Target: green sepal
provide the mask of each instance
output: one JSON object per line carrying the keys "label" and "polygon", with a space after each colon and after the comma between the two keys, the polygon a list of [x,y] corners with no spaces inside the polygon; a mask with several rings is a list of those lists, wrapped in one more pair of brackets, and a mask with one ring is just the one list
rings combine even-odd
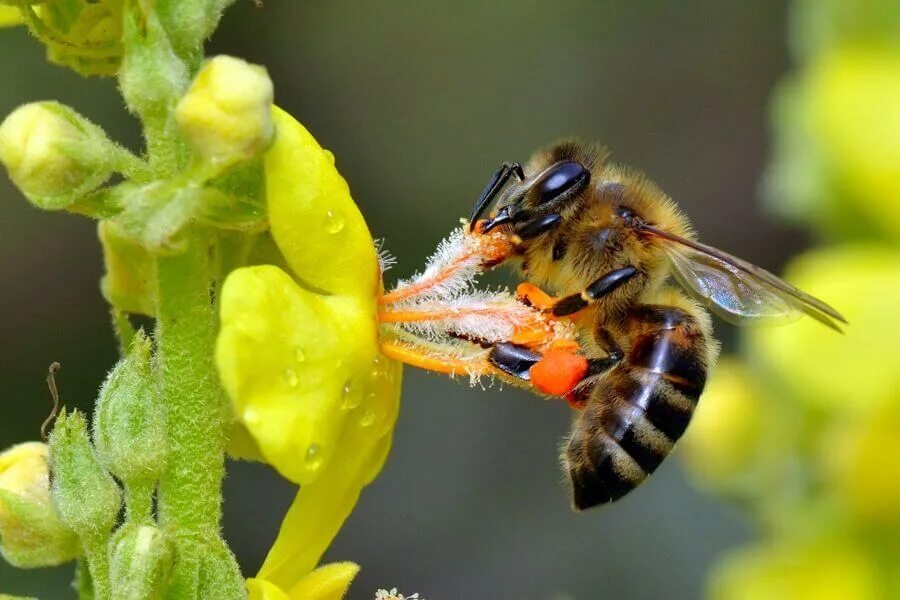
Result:
{"label": "green sepal", "polygon": [[[69,107],[55,101],[45,101],[23,105],[10,114],[0,125],[0,159],[6,167],[12,180],[33,205],[44,210],[71,210],[95,217],[105,216],[110,210],[97,201],[86,201],[87,197],[115,172],[133,174],[143,170],[141,161],[110,140],[102,129]],[[84,200],[80,208],[74,205]]]}
{"label": "green sepal", "polygon": [[154,377],[151,362],[151,342],[142,331],[138,331],[126,356],[116,364],[101,388],[95,410],[93,437],[97,455],[102,465],[127,486],[145,486],[153,484],[158,478],[165,465],[167,446],[165,419],[157,382]]}
{"label": "green sepal", "polygon": [[63,409],[49,438],[51,469],[51,496],[62,521],[80,537],[84,545],[108,534],[116,522],[121,505],[121,490],[112,477],[103,469],[91,445],[84,416],[77,410],[68,413]]}
{"label": "green sepal", "polygon": [[116,600],[154,600],[163,597],[172,571],[174,553],[172,544],[163,530],[153,526],[145,525],[127,524],[115,532],[110,542],[110,579]]}

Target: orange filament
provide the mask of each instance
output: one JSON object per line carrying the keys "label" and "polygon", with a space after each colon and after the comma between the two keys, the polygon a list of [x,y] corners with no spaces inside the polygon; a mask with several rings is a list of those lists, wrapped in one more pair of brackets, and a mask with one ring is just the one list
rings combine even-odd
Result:
{"label": "orange filament", "polygon": [[507,259],[513,254],[514,244],[500,233],[486,235],[479,234],[475,237],[469,236],[466,242],[470,247],[430,278],[397,288],[379,297],[379,304],[385,305],[394,303],[423,294],[451,279],[458,273],[465,263],[475,257],[479,258],[479,263],[483,266],[494,265]]}
{"label": "orange filament", "polygon": [[383,311],[378,313],[378,318],[381,323],[395,323],[429,321],[435,321],[458,318],[468,316],[489,316],[493,315],[499,318],[503,318],[504,312],[502,308],[485,308],[453,309],[449,308],[444,310],[425,311],[415,310]]}
{"label": "orange filament", "polygon": [[423,353],[408,345],[390,341],[382,341],[380,345],[381,352],[390,358],[420,368],[450,375],[484,375],[491,369],[485,364],[480,365],[476,362],[455,358],[436,358]]}

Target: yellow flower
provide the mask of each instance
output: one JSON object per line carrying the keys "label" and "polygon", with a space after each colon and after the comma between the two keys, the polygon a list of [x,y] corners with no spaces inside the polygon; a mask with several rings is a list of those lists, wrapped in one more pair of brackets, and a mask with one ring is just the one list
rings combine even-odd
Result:
{"label": "yellow flower", "polygon": [[708,597],[712,600],[755,600],[764,598],[770,600],[874,600],[886,597],[880,585],[877,568],[872,560],[850,541],[834,540],[814,545],[769,545],[745,549],[733,554],[717,567],[710,580]]}
{"label": "yellow flower", "polygon": [[51,503],[47,445],[39,442],[28,442],[11,447],[0,454],[0,553],[12,565],[24,568],[56,566],[71,561],[79,555],[80,551],[75,534],[63,524]]}
{"label": "yellow flower", "polygon": [[304,576],[295,584],[286,591],[274,584],[264,579],[249,579],[247,584],[249,595],[249,600],[338,600],[344,596],[350,583],[359,570],[359,566],[351,562],[341,562],[322,566]]}
{"label": "yellow flower", "polygon": [[891,46],[861,46],[840,48],[824,54],[811,66],[806,84],[810,128],[825,156],[830,169],[841,178],[847,195],[866,222],[882,229],[895,239],[900,239],[900,150],[900,51]]}
{"label": "yellow flower", "polygon": [[12,6],[0,5],[0,27],[12,26],[21,24],[23,21],[21,13],[18,8]]}
{"label": "yellow flower", "polygon": [[722,358],[716,367],[682,444],[683,456],[692,472],[705,483],[714,487],[727,486],[731,479],[743,474],[758,451],[765,424],[763,415],[765,403],[765,392],[761,390],[753,375],[742,363],[732,358]]}
{"label": "yellow flower", "polygon": [[886,525],[900,525],[900,389],[894,391],[896,404],[887,409],[876,412],[863,423],[855,426],[845,423],[835,424],[834,431],[823,440],[821,453],[825,468],[827,481],[854,515],[862,519]]}
{"label": "yellow flower", "polygon": [[275,140],[265,157],[268,212],[272,236],[292,273],[271,265],[240,268],[228,276],[221,293],[221,327],[216,354],[222,384],[232,401],[238,422],[230,449],[235,455],[262,459],[301,488],[258,577],[247,585],[258,598],[306,597],[307,584],[335,590],[337,578],[348,584],[355,571],[347,565],[310,573],[352,509],[362,488],[378,474],[388,452],[399,403],[401,367],[378,351],[376,311],[381,279],[373,240],[345,182],[334,167],[332,158],[297,121],[276,107],[271,114],[276,128]]}
{"label": "yellow flower", "polygon": [[900,354],[895,349],[900,334],[900,322],[896,318],[897,300],[900,295],[900,253],[891,248],[874,246],[845,246],[812,252],[798,258],[789,267],[787,277],[792,283],[835,306],[849,320],[844,335],[839,335],[808,318],[784,327],[748,330],[748,355],[758,362],[765,374],[773,376],[773,387],[784,391],[784,396],[802,400],[814,408],[839,413],[866,413],[882,405],[900,401],[897,392],[900,388]]}

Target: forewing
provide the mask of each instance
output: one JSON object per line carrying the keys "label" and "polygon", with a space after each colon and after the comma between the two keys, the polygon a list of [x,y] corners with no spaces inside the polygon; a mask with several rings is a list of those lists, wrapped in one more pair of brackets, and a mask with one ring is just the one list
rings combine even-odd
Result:
{"label": "forewing", "polygon": [[840,332],[839,322],[846,322],[840,314],[828,305],[782,280],[768,271],[712,247],[673,236],[663,235],[661,241],[672,264],[674,274],[679,283],[717,314],[727,321],[738,324],[757,322],[785,323],[805,314]]}

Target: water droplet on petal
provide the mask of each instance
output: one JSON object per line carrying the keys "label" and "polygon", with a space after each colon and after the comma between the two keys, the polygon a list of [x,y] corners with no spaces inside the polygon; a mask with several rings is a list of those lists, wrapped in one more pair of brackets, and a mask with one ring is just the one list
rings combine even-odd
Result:
{"label": "water droplet on petal", "polygon": [[323,149],[323,153],[328,161],[332,164],[334,164],[335,160],[334,154],[330,151],[325,149]]}
{"label": "water droplet on petal", "polygon": [[302,348],[298,347],[295,350],[295,358],[297,362],[303,362],[307,359],[305,353]]}
{"label": "water droplet on petal", "polygon": [[338,210],[329,210],[326,214],[324,224],[324,228],[327,233],[336,234],[340,232],[344,227],[345,223],[343,214]]}
{"label": "water droplet on petal", "polygon": [[244,423],[251,426],[259,423],[260,418],[256,410],[251,407],[247,407],[243,412],[243,419]]}
{"label": "water droplet on petal", "polygon": [[360,425],[364,427],[368,427],[374,424],[376,417],[375,410],[371,407],[366,407],[360,417],[359,421]]}
{"label": "water droplet on petal", "polygon": [[284,376],[285,382],[291,387],[295,387],[299,384],[299,379],[296,371],[292,368],[289,367],[285,369]]}
{"label": "water droplet on petal", "polygon": [[322,447],[315,443],[311,443],[307,448],[305,457],[305,461],[308,468],[316,469],[321,465],[323,458]]}
{"label": "water droplet on petal", "polygon": [[348,380],[343,387],[342,392],[342,408],[349,410],[358,407],[362,401],[362,390],[357,388],[359,386],[354,385],[352,381]]}

